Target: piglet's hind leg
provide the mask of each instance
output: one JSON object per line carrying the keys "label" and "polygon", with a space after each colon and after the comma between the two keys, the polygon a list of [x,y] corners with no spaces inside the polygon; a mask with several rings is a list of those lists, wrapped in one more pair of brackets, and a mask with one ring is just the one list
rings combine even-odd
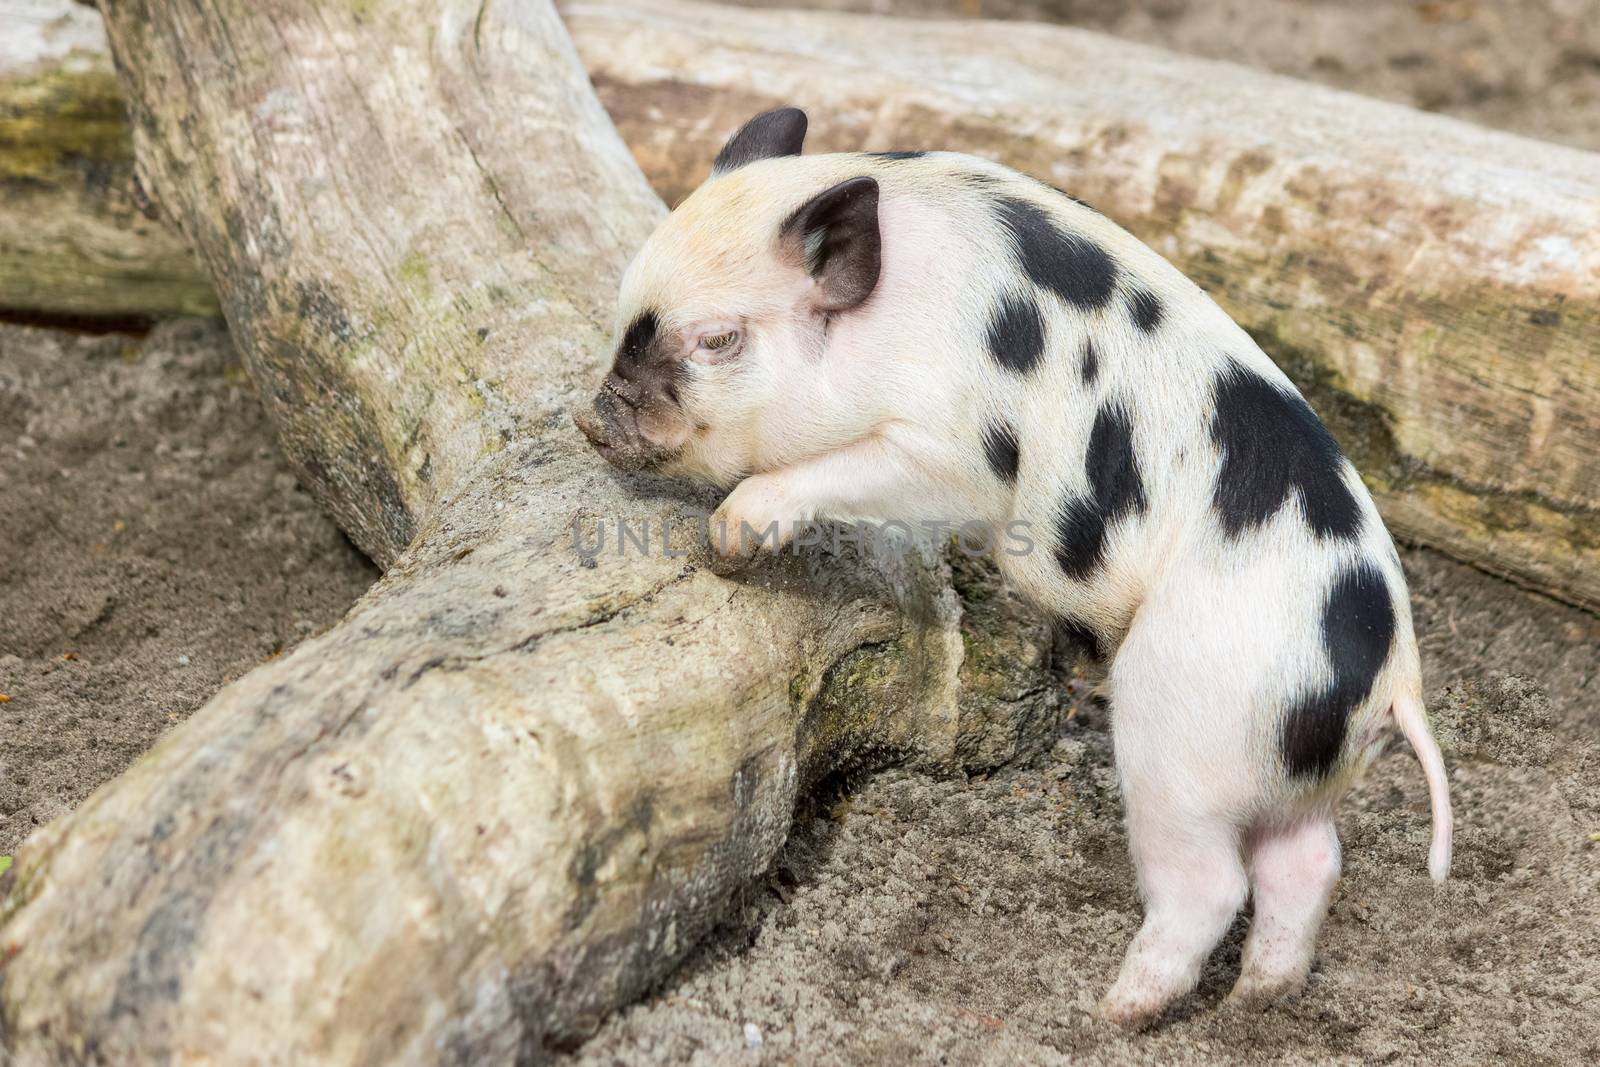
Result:
{"label": "piglet's hind leg", "polygon": [[[1129,848],[1145,909],[1144,922],[1128,949],[1119,976],[1100,1004],[1103,1017],[1129,1028],[1152,1023],[1171,1002],[1196,987],[1204,961],[1229,928],[1248,893],[1248,883],[1241,850],[1244,823],[1239,814],[1259,806],[1260,775],[1240,754],[1249,751],[1253,729],[1251,707],[1261,653],[1256,633],[1247,626],[1216,624],[1217,606],[1230,603],[1226,596],[1196,596],[1192,585],[1150,591],[1110,670],[1112,730],[1118,774],[1125,806]],[[1234,664],[1238,669],[1218,671],[1218,664]]]}
{"label": "piglet's hind leg", "polygon": [[1152,783],[1144,785],[1123,780],[1131,850],[1145,904],[1145,921],[1128,949],[1117,980],[1101,1002],[1102,1016],[1124,1027],[1141,1027],[1155,1020],[1167,1005],[1195,987],[1204,961],[1227,930],[1247,894],[1246,876],[1240,857],[1236,832],[1230,824],[1184,808],[1180,795]]}
{"label": "piglet's hind leg", "polygon": [[1300,989],[1310,969],[1316,938],[1340,873],[1340,846],[1332,819],[1324,817],[1252,833],[1247,846],[1249,874],[1254,902],[1254,916],[1244,950],[1241,974],[1229,997],[1230,1002],[1261,1006]]}

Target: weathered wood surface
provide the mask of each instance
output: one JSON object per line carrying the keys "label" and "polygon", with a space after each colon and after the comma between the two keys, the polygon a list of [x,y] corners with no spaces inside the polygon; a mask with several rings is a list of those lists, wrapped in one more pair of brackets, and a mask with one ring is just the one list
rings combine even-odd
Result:
{"label": "weathered wood surface", "polygon": [[183,314],[216,314],[214,291],[179,235],[143,213],[144,205],[133,176],[131,146],[121,91],[111,64],[100,17],[94,10],[62,0],[0,0],[0,313],[96,319],[148,319]]}
{"label": "weathered wood surface", "polygon": [[725,8],[676,0],[634,3],[566,3],[561,8],[606,107],[659,192],[671,204],[699,181],[717,138],[743,116],[781,101],[811,109],[811,150],[946,148],[988,155],[1066,189],[1130,228],[1206,288],[1295,378],[1359,465],[1399,533],[1590,608],[1600,604],[1600,157],[1222,63],[1192,59],[1070,28],[1013,23],[943,22]]}
{"label": "weathered wood surface", "polygon": [[907,755],[944,768],[992,766],[1052,730],[1045,628],[974,577],[904,561],[872,566],[793,558],[732,584],[656,547],[584,558],[571,544],[573,521],[676,519],[675,551],[697,538],[686,501],[646,478],[620,483],[570,424],[607,360],[609,303],[625,257],[663,210],[601,110],[554,11],[544,2],[379,2],[334,10],[302,0],[235,0],[198,5],[127,1],[105,4],[149,186],[196,247],[293,460],[388,573],[339,626],[227,688],[119,779],[26,842],[0,884],[0,1060],[10,1063],[418,1064],[535,1062],[660,977],[706,927],[730,891],[764,868],[782,841],[804,783],[847,762]]}

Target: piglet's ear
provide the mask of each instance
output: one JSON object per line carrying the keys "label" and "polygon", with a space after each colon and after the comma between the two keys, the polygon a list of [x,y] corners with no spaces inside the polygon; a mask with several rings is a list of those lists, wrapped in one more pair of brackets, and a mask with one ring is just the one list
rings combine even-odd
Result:
{"label": "piglet's ear", "polygon": [[747,122],[730,138],[716,158],[712,170],[713,175],[720,174],[759,160],[800,154],[807,128],[807,116],[798,108],[786,107],[772,110],[759,114]]}
{"label": "piglet's ear", "polygon": [[844,181],[815,196],[787,218],[780,231],[780,243],[787,255],[804,266],[816,283],[818,310],[833,312],[854,308],[871,295],[880,273],[881,245],[878,217],[879,186],[873,178],[863,176]]}

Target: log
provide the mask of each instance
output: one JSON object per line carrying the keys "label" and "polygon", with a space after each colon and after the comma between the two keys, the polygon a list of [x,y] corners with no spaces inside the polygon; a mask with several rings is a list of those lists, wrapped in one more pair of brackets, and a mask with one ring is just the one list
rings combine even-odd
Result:
{"label": "log", "polygon": [[1185,57],[1075,29],[1008,22],[948,22],[728,8],[677,0],[567,4],[561,8],[605,106],[662,197],[673,204],[700,181],[722,132],[755,111],[784,102],[810,109],[812,151],[943,148],[987,155],[1065,189],[1131,229],[1206,288],[1295,380],[1359,466],[1388,522],[1400,535],[1595,611],[1600,604],[1600,345],[1600,157],[1229,64]]}
{"label": "log", "polygon": [[[1045,684],[1048,629],[994,588],[989,573],[906,556],[866,560],[788,557],[736,584],[713,576],[687,556],[706,497],[642,475],[623,480],[590,451],[568,419],[608,362],[608,314],[623,262],[662,211],[599,105],[554,11],[545,1],[381,0],[331,9],[305,0],[230,0],[204,5],[121,0],[103,5],[132,115],[142,179],[196,250],[291,457],[316,493],[387,571],[340,625],[234,683],[78,810],[35,833],[0,880],[0,1060],[21,1065],[80,1063],[372,1064],[537,1062],[659,978],[707,928],[732,890],[765,868],[784,838],[799,790],[832,769],[897,757],[948,770],[989,766],[1053,734],[1056,705]],[[650,551],[576,551],[573,527],[618,520],[671,524]]]}
{"label": "log", "polygon": [[946,147],[990,156],[1074,191],[1157,247],[1212,293],[1293,376],[1361,467],[1388,521],[1401,535],[1581,606],[1600,610],[1600,467],[1587,458],[1600,424],[1600,203],[1593,193],[1600,157],[1233,66],[1170,54],[1082,31],[1014,23],[895,21],[818,13],[740,11],[670,0],[625,5],[570,4],[564,10],[605,104],[658,192],[673,203],[700,181],[722,137],[755,111],[785,101],[814,111],[813,143],[820,148]]}
{"label": "log", "polygon": [[93,10],[62,0],[0,0],[0,315],[110,322],[217,313],[216,295],[180,236],[146,213],[150,208],[133,175],[131,143],[120,89],[109,58],[101,18]]}

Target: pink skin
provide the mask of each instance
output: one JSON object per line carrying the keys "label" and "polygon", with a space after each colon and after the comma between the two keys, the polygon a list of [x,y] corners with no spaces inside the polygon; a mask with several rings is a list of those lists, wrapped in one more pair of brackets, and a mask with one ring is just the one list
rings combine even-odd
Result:
{"label": "pink skin", "polygon": [[1252,833],[1243,848],[1249,864],[1242,863],[1240,844],[1223,822],[1198,822],[1155,791],[1129,789],[1130,846],[1146,906],[1146,918],[1127,953],[1119,977],[1102,1002],[1102,1015],[1121,1026],[1138,1027],[1152,1022],[1169,1002],[1193,989],[1205,959],[1226,932],[1245,899],[1247,887],[1254,900],[1254,913],[1244,950],[1242,971],[1227,999],[1232,1004],[1259,1008],[1300,990],[1311,965],[1316,938],[1340,874],[1340,850],[1332,819],[1319,815],[1291,826]]}
{"label": "pink skin", "polygon": [[[1156,586],[1146,596],[1110,670],[1113,737],[1131,852],[1146,916],[1100,1009],[1105,1018],[1127,1028],[1152,1024],[1172,1001],[1194,989],[1206,958],[1229,929],[1250,894],[1255,900],[1254,915],[1232,1004],[1262,1005],[1298,989],[1310,967],[1315,939],[1339,873],[1339,846],[1327,808],[1285,810],[1263,802],[1259,773],[1237,754],[1251,750],[1261,695],[1256,675],[1216,669],[1216,664],[1243,662],[1253,649],[1280,656],[1291,647],[1274,645],[1271,633],[1287,629],[1282,619],[1261,617],[1267,593],[1255,584],[1275,582],[1276,569],[1264,563],[1251,572],[1210,579],[1241,592],[1233,602],[1194,573],[1180,572],[1171,586]],[[1172,634],[1187,635],[1176,647]]]}
{"label": "pink skin", "polygon": [[1242,972],[1229,996],[1230,1002],[1254,1005],[1267,1004],[1299,989],[1310,969],[1316,939],[1340,874],[1341,860],[1338,835],[1330,816],[1319,816],[1288,827],[1258,832],[1249,843],[1249,869],[1255,910],[1243,956]]}

